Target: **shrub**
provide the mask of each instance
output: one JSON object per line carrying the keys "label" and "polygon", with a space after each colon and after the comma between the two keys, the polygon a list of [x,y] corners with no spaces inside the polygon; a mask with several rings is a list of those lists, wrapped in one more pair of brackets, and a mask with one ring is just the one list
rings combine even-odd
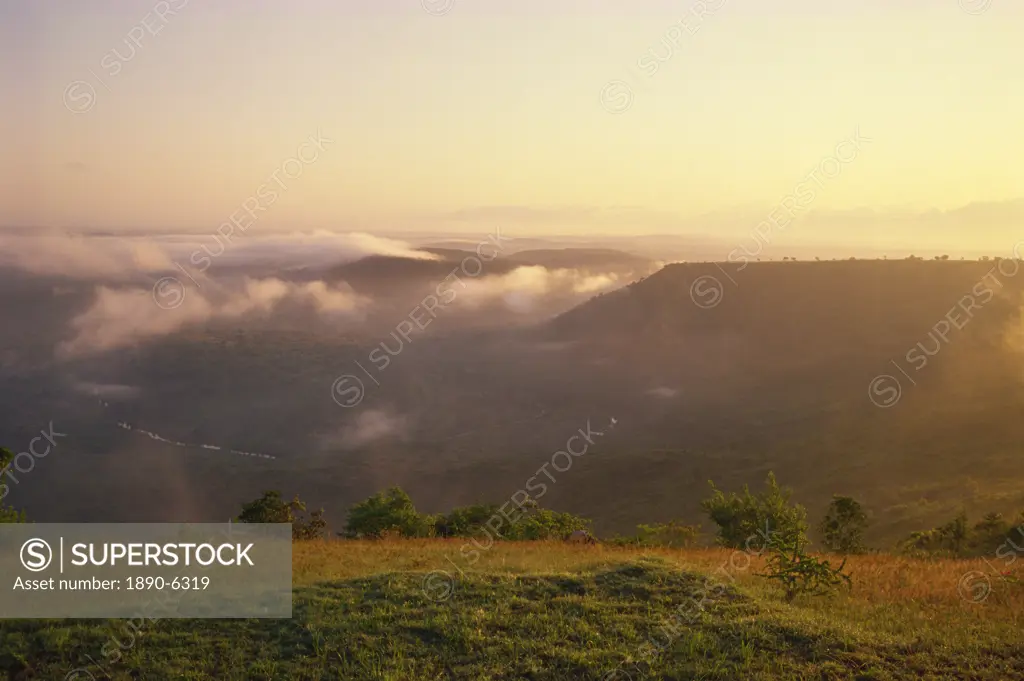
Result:
{"label": "shrub", "polygon": [[851,576],[843,572],[845,560],[837,567],[833,567],[829,561],[809,555],[805,552],[806,541],[799,538],[786,538],[781,535],[773,535],[768,544],[768,553],[765,570],[760,576],[779,582],[784,590],[786,602],[792,601],[799,594],[820,595],[827,594],[843,583],[852,586]]}
{"label": "shrub", "polygon": [[499,507],[494,504],[478,504],[465,507],[454,508],[449,514],[437,516],[430,525],[434,528],[434,536],[453,537],[463,537],[479,531],[493,517],[499,513]]}
{"label": "shrub", "polygon": [[[304,522],[297,522],[293,523],[293,539],[306,540],[322,539],[326,538],[328,526],[324,514],[324,509],[321,508],[310,513],[310,517]],[[301,507],[304,511],[305,506]]]}
{"label": "shrub", "polygon": [[516,541],[562,539],[579,530],[589,531],[590,520],[569,513],[557,512],[540,508],[534,500],[527,500],[520,508],[503,511],[497,504],[480,504],[456,508],[446,515],[434,516],[427,524],[432,528],[434,536],[457,537],[479,536],[482,532],[493,538]]}
{"label": "shrub", "polygon": [[790,503],[792,491],[780,488],[773,473],[769,473],[766,483],[766,490],[759,495],[752,495],[746,485],[741,496],[733,492],[727,496],[710,482],[713,493],[712,497],[700,503],[702,507],[719,529],[717,541],[723,547],[750,549],[752,542],[764,547],[768,537],[778,535],[787,542],[802,540],[807,530],[806,511],[802,506]]}
{"label": "shrub", "polygon": [[972,528],[969,543],[974,552],[990,554],[1003,544],[1011,533],[1011,527],[1000,513],[989,513]]}
{"label": "shrub", "polygon": [[868,523],[867,516],[860,503],[851,497],[835,495],[819,528],[823,538],[823,543],[829,550],[844,554],[861,553],[865,550],[863,536]]}
{"label": "shrub", "polygon": [[323,517],[324,510],[320,509],[311,513],[307,520],[302,520],[296,513],[306,512],[306,505],[296,496],[291,502],[285,502],[278,491],[267,491],[258,499],[244,505],[242,511],[237,520],[243,523],[291,523],[293,528],[292,534],[294,539],[315,539],[324,538],[328,525]]}
{"label": "shrub", "polygon": [[353,506],[349,511],[344,536],[351,538],[383,538],[387,536],[418,537],[431,536],[434,532],[435,517],[420,516],[408,494],[398,487],[393,487],[385,492],[380,492]]}
{"label": "shrub", "polygon": [[668,547],[679,548],[692,546],[699,536],[700,526],[684,525],[676,521],[670,521],[669,523],[648,525],[641,524],[637,526],[637,533],[633,536],[617,536],[610,539],[606,542],[613,545],[628,546]]}
{"label": "shrub", "polygon": [[522,515],[517,517],[515,522],[504,533],[504,538],[511,540],[540,540],[565,539],[575,531],[582,530],[590,533],[590,520],[565,512],[556,512],[533,505],[524,505]]}
{"label": "shrub", "polygon": [[[0,523],[23,523],[27,522],[25,513],[18,511],[12,507],[0,505]],[[0,447],[0,477],[12,463],[15,457],[14,453],[7,449]],[[7,495],[8,489],[7,485],[0,482],[0,487],[3,491],[0,501]]]}
{"label": "shrub", "polygon": [[965,512],[961,511],[953,520],[939,527],[929,530],[914,532],[900,544],[900,548],[903,552],[912,555],[936,556],[961,558],[990,555],[1015,538],[1024,537],[1024,511],[1019,516],[1016,529],[998,513],[989,513],[980,521],[971,526]]}
{"label": "shrub", "polygon": [[669,523],[648,525],[641,524],[637,526],[638,544],[646,546],[656,546],[680,548],[692,546],[699,535],[700,526],[684,525],[676,521],[670,521]]}
{"label": "shrub", "polygon": [[969,535],[968,519],[965,512],[961,511],[952,521],[934,529],[912,533],[908,539],[903,542],[902,549],[906,552],[913,554],[921,553],[939,555],[949,557],[962,557],[965,553]]}

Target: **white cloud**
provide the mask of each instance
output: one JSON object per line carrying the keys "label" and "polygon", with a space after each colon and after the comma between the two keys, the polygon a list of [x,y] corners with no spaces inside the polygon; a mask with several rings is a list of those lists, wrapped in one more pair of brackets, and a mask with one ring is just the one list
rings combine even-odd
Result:
{"label": "white cloud", "polygon": [[245,278],[242,290],[214,289],[208,286],[201,290],[186,288],[179,305],[171,309],[160,307],[154,299],[153,290],[137,288],[119,289],[103,286],[97,287],[95,300],[89,309],[74,318],[70,323],[77,335],[58,346],[58,355],[65,357],[100,352],[131,345],[140,341],[173,333],[186,327],[216,318],[235,318],[254,313],[269,313],[285,299],[312,303],[319,313],[342,313],[358,320],[371,300],[353,292],[346,284],[332,288],[321,282],[298,284],[270,278],[260,280]]}
{"label": "white cloud", "polygon": [[573,269],[549,269],[542,266],[523,266],[501,275],[492,275],[476,279],[462,278],[463,287],[457,282],[450,286],[458,299],[464,300],[467,305],[475,307],[501,300],[508,308],[518,312],[529,312],[540,298],[553,295],[578,296],[609,290],[619,284],[619,275],[614,273],[592,274]]}
{"label": "white cloud", "polygon": [[76,236],[54,231],[35,235],[0,233],[0,266],[12,267],[42,275],[59,275],[81,278],[109,278],[123,280],[140,272],[157,272],[173,269],[173,263],[166,249],[151,240],[135,238],[97,237]]}

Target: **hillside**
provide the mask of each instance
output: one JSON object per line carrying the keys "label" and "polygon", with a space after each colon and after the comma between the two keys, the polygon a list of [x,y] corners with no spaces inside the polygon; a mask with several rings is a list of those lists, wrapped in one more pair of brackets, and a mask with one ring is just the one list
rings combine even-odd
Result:
{"label": "hillside", "polygon": [[[442,250],[433,252],[437,259],[418,259],[380,255],[368,256],[355,261],[334,267],[327,272],[326,277],[328,281],[344,281],[360,292],[386,295],[399,291],[406,291],[411,287],[422,287],[444,280],[468,253],[460,255],[456,250]],[[497,267],[498,272],[508,272],[512,267],[502,264]]]}
{"label": "hillside", "polygon": [[[992,295],[976,295],[970,316],[954,314],[944,342],[935,328],[996,266],[994,262],[842,261],[722,265],[735,284],[713,263],[672,265],[619,291],[596,296],[551,321],[527,326],[496,297],[494,307],[473,307],[460,297],[402,346],[392,334],[414,305],[383,307],[377,314],[379,334],[286,322],[282,315],[207,324],[109,354],[56,364],[48,360],[75,307],[87,303],[87,289],[58,297],[50,284],[22,285],[17,316],[27,322],[5,330],[9,348],[40,363],[30,371],[12,359],[4,376],[0,431],[7,446],[17,448],[50,419],[71,433],[59,456],[48,458],[7,499],[40,521],[219,521],[269,487],[293,490],[341,527],[349,506],[392,484],[407,489],[423,512],[441,512],[463,504],[509,499],[589,420],[598,428],[614,417],[620,424],[550,486],[543,505],[588,516],[600,535],[631,531],[640,522],[706,522],[698,503],[707,496],[709,478],[728,490],[761,483],[771,469],[817,519],[835,493],[859,498],[872,515],[869,544],[884,549],[908,534],[949,521],[962,507],[975,519],[993,510],[1012,515],[1024,505],[1020,450],[1024,435],[1019,296],[1021,277],[988,279]],[[357,408],[342,408],[332,398],[332,382],[344,375],[361,376],[367,392]],[[717,276],[724,288],[719,305],[702,310],[691,297],[691,287],[702,276]],[[899,400],[881,409],[868,387],[885,374],[901,382]],[[215,444],[226,450],[178,447],[118,428],[119,420],[178,442]],[[401,352],[372,380],[359,368],[379,372],[368,356],[383,343]],[[102,406],[81,385],[133,387]],[[228,449],[265,453],[274,459],[242,458]]]}
{"label": "hillside", "polygon": [[989,576],[984,561],[916,561],[873,556],[850,559],[854,588],[830,597],[802,597],[789,604],[759,576],[762,559],[738,552],[661,550],[645,552],[601,547],[571,547],[561,543],[496,544],[472,566],[459,559],[461,542],[404,540],[388,542],[316,542],[295,544],[293,620],[169,620],[139,623],[134,631],[125,621],[56,622],[0,621],[0,670],[11,679],[92,679],[166,681],[173,679],[410,681],[470,679],[555,681],[698,680],[791,681],[806,679],[881,681],[957,679],[1008,681],[1024,679],[1024,638],[1020,624],[1024,593],[1018,585]]}
{"label": "hillside", "polygon": [[[834,346],[847,353],[854,349],[898,351],[921,340],[938,321],[952,310],[970,332],[964,335],[977,339],[980,326],[989,332],[1017,320],[1024,274],[1005,276],[993,261],[936,262],[932,261],[850,261],[824,262],[751,263],[746,266],[710,263],[673,264],[620,290],[592,300],[564,314],[550,325],[553,336],[599,342],[610,337],[670,343],[686,338],[718,333],[746,338],[748,345],[771,355],[790,347],[792,355],[814,348],[820,354]],[[1013,261],[1005,261],[1004,269],[1011,274],[1017,269]]]}

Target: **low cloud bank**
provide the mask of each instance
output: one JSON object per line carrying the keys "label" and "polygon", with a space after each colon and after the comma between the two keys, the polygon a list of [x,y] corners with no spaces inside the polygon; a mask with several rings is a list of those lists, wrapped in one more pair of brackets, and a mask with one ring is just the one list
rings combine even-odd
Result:
{"label": "low cloud bank", "polygon": [[120,281],[128,281],[138,276],[169,272],[180,272],[180,268],[201,272],[221,266],[272,265],[283,267],[329,265],[356,260],[373,254],[427,260],[437,260],[436,254],[418,250],[406,242],[358,232],[342,233],[324,231],[255,235],[235,234],[228,237],[219,234],[160,236],[94,236],[69,234],[58,230],[33,234],[0,232],[0,267],[16,268],[37,275]]}
{"label": "low cloud bank", "polygon": [[501,301],[511,310],[524,313],[532,311],[539,299],[550,296],[575,297],[607,291],[625,283],[619,274],[612,272],[596,274],[574,269],[549,269],[542,266],[522,266],[506,274],[487,276],[477,279],[464,279],[465,289],[457,285],[451,286],[458,298],[473,308]]}
{"label": "low cloud bank", "polygon": [[58,275],[76,278],[100,278],[121,280],[136,274],[165,271],[175,268],[169,252],[156,242],[145,239],[124,239],[109,237],[76,236],[58,232],[33,235],[0,233],[0,266],[16,268],[36,275]]}
{"label": "low cloud bank", "polygon": [[[185,327],[216,319],[238,318],[252,314],[269,314],[278,305],[286,301],[310,304],[318,313],[336,318],[340,315],[354,321],[362,318],[370,300],[355,293],[346,285],[331,287],[320,281],[298,284],[271,278],[260,280],[245,278],[240,288],[218,287],[207,281],[203,289],[170,286],[170,291],[136,288],[97,287],[95,299],[89,309],[70,320],[75,337],[58,345],[58,357],[70,357],[106,351],[177,332]],[[161,301],[162,293],[168,293],[171,297]]]}
{"label": "low cloud bank", "polygon": [[320,230],[313,232],[297,232],[260,236],[233,236],[230,241],[219,235],[212,235],[199,242],[180,262],[187,268],[198,268],[204,271],[225,265],[240,266],[247,264],[263,265],[270,264],[283,268],[298,267],[319,267],[354,261],[372,255],[397,257],[421,260],[436,260],[440,257],[430,252],[418,250],[406,242],[359,232],[339,233]]}

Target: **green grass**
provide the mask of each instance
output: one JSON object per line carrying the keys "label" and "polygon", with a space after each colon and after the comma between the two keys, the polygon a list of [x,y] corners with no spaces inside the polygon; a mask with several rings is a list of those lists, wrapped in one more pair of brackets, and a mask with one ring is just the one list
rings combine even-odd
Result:
{"label": "green grass", "polygon": [[[539,680],[826,679],[888,680],[905,679],[1024,679],[1024,641],[1011,600],[964,608],[956,595],[914,587],[886,594],[891,572],[901,580],[935,578],[947,567],[876,557],[864,558],[861,569],[867,590],[785,604],[774,589],[755,576],[756,565],[730,579],[708,576],[724,552],[639,552],[551,545],[495,547],[478,566],[461,574],[447,563],[452,580],[430,569],[443,568],[454,543],[409,541],[390,543],[337,542],[297,546],[294,615],[291,620],[165,620],[143,623],[135,634],[125,621],[8,621],[0,623],[0,673],[10,679],[281,680],[348,679],[392,681],[443,679]],[[702,593],[708,597],[703,613],[695,606]],[[384,560],[384,572],[369,568],[373,560]],[[79,666],[93,675],[66,676]]]}

